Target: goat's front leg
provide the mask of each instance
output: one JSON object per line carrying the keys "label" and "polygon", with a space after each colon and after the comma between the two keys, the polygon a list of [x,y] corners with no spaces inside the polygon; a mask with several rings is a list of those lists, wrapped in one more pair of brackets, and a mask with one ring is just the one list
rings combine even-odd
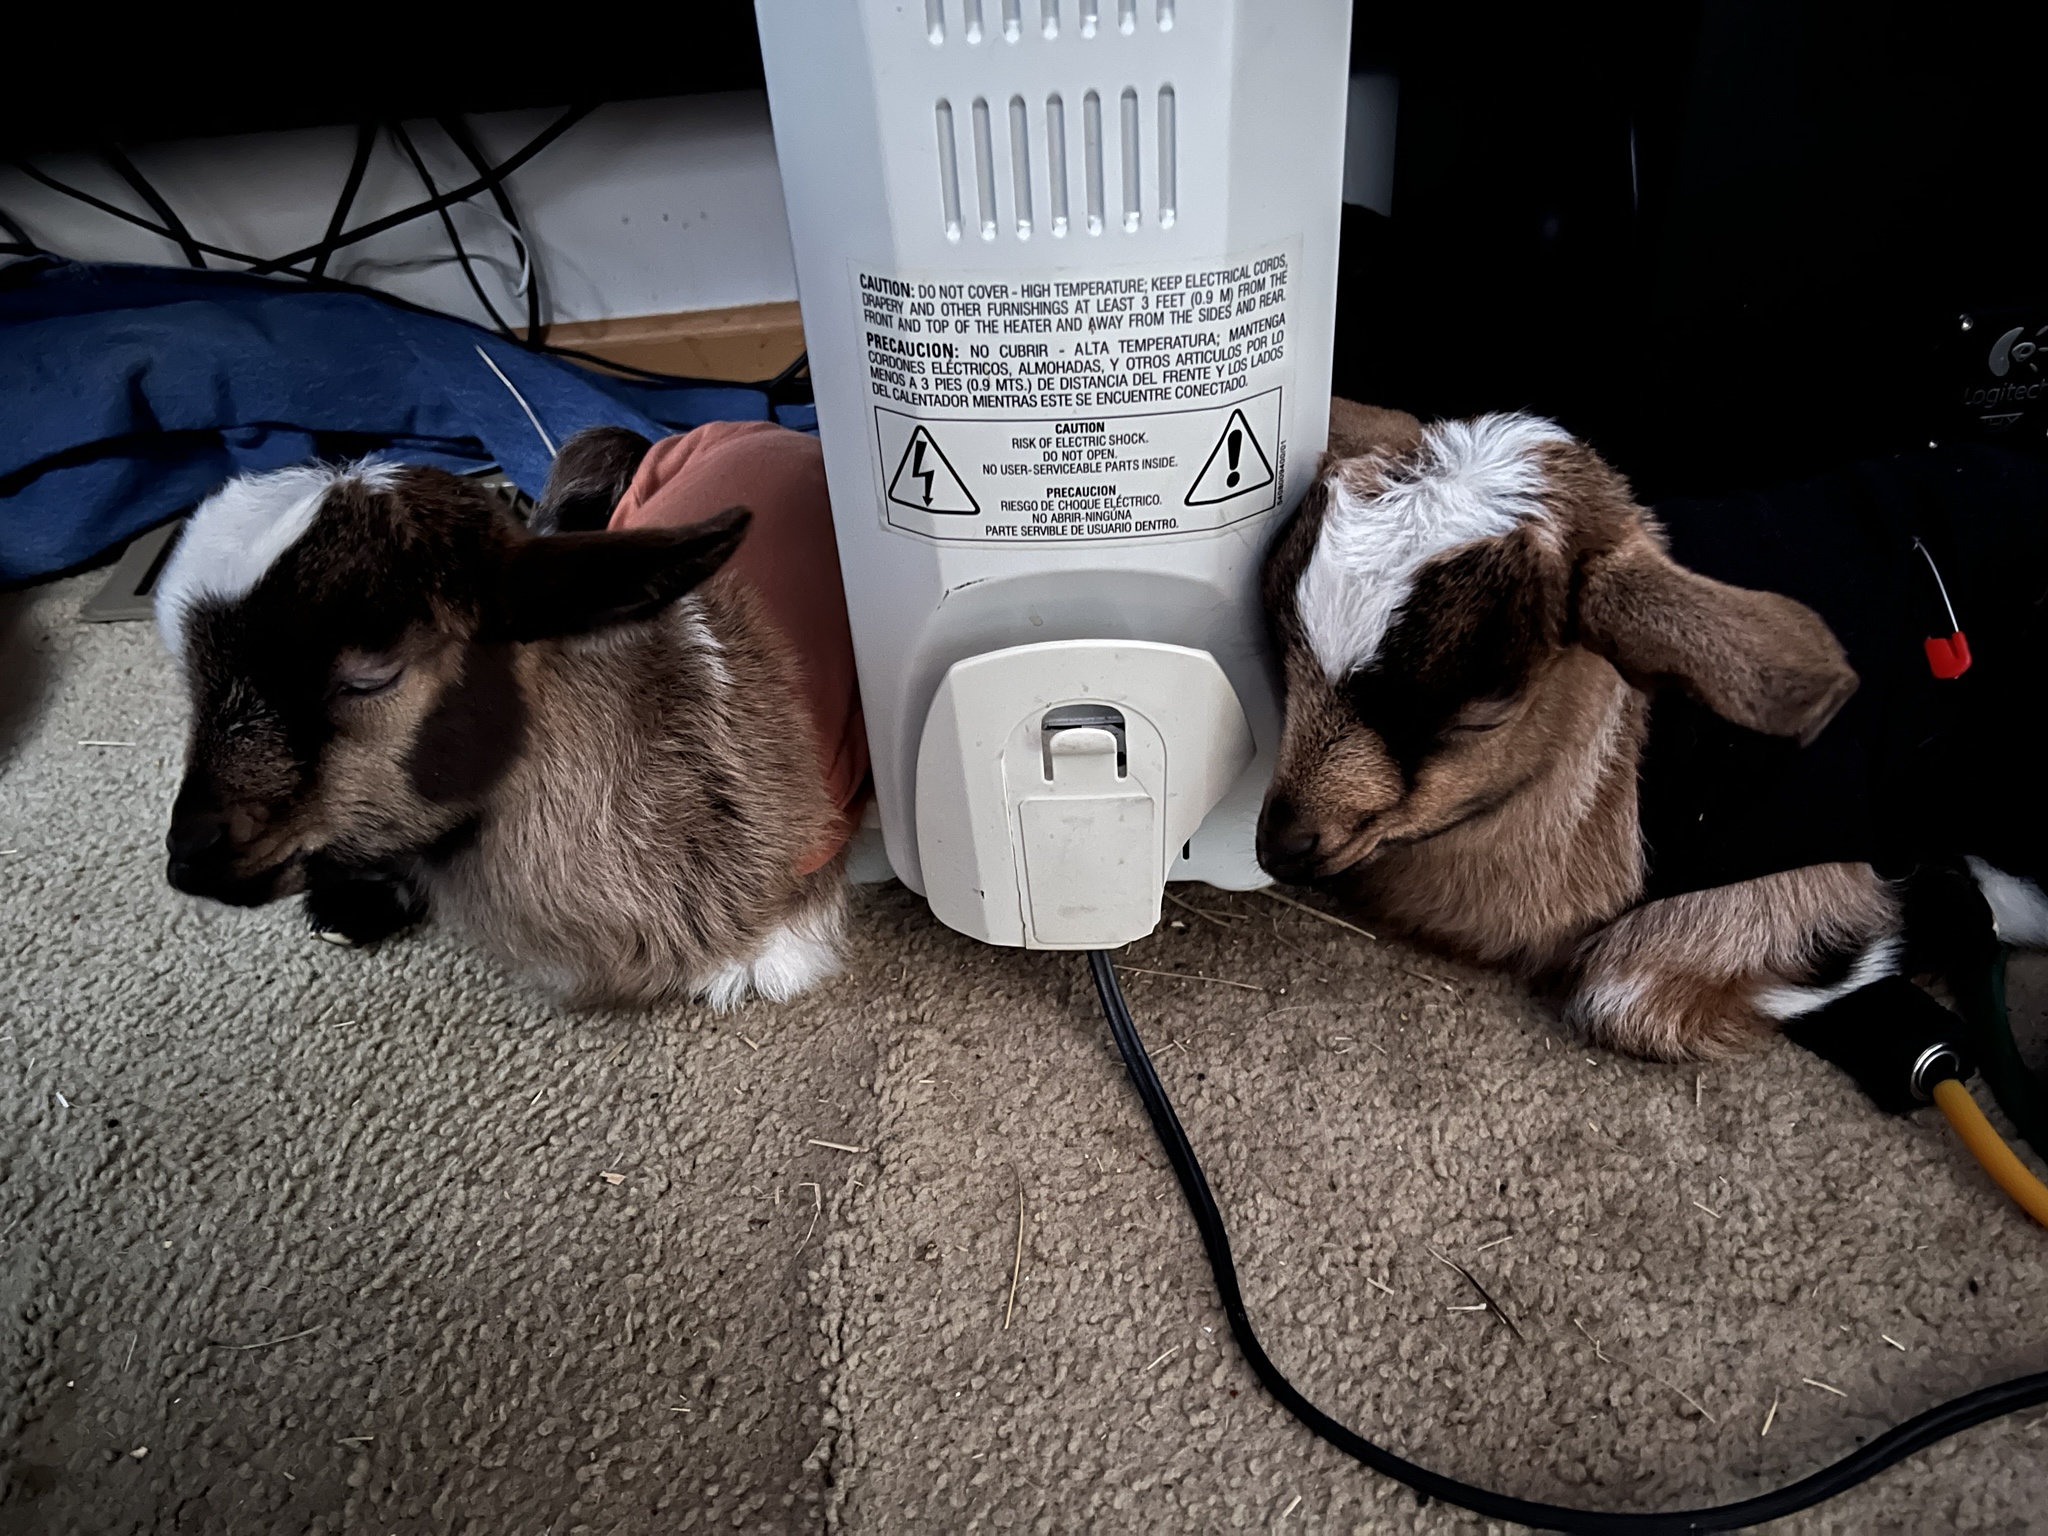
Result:
{"label": "goat's front leg", "polygon": [[308,861],[305,912],[313,936],[339,944],[370,945],[417,925],[427,917],[429,902],[416,859],[406,858],[365,863],[350,863],[319,854]]}
{"label": "goat's front leg", "polygon": [[1867,864],[1827,864],[1658,900],[1628,912],[1584,941],[1571,963],[1564,1019],[1588,1041],[1655,1060],[1704,1060],[1732,1054],[1783,1023],[1896,970],[1902,953],[1900,902],[1892,887]]}

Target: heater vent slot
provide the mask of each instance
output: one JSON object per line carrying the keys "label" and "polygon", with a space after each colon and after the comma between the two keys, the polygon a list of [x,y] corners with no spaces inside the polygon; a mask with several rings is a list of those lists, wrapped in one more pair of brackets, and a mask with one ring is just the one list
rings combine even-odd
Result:
{"label": "heater vent slot", "polygon": [[942,99],[937,103],[935,116],[939,160],[944,231],[948,240],[959,241],[962,230],[962,216],[957,149],[955,139],[954,115],[950,102]]}
{"label": "heater vent slot", "polygon": [[1158,143],[1158,197],[1159,223],[1162,228],[1172,228],[1177,218],[1177,133],[1175,92],[1171,84],[1160,88],[1157,99]]}
{"label": "heater vent slot", "polygon": [[1100,95],[1092,89],[1085,94],[1083,105],[1084,129],[1084,156],[1086,203],[1086,228],[1091,235],[1101,235],[1105,224],[1104,177],[1101,108]]}
{"label": "heater vent slot", "polygon": [[1009,105],[1012,194],[1015,230],[1019,240],[1029,239],[1033,229],[1028,110],[1022,95],[1014,95]]}
{"label": "heater vent slot", "polygon": [[997,233],[996,188],[993,138],[988,104],[985,98],[976,98],[972,107],[973,131],[980,234],[984,240],[993,240]]}
{"label": "heater vent slot", "polygon": [[1067,141],[1064,104],[1060,94],[1054,93],[1046,99],[1046,119],[1049,189],[1048,204],[1051,232],[1055,237],[1065,237],[1069,231],[1070,221],[1067,162]]}
{"label": "heater vent slot", "polygon": [[1142,215],[1140,175],[1140,138],[1138,97],[1135,88],[1125,87],[1120,99],[1120,128],[1122,184],[1122,226],[1128,232],[1134,232],[1140,227]]}
{"label": "heater vent slot", "polygon": [[[1104,10],[1114,10],[1114,30],[1128,36],[1139,30],[1141,12],[1149,11],[1157,31],[1170,32],[1176,23],[1177,0],[1083,0],[1036,0],[1038,16],[1036,30],[1046,41],[1056,39],[1062,31],[1064,7],[1075,5],[1075,31],[1084,39],[1093,39],[1105,30]],[[924,0],[924,31],[932,46],[944,45],[950,35],[945,16],[950,5],[958,4],[960,20],[958,38],[969,45],[977,45],[999,34],[1007,43],[1019,43],[1027,33],[1025,17],[1033,0]],[[988,21],[991,10],[997,15],[992,27]]]}

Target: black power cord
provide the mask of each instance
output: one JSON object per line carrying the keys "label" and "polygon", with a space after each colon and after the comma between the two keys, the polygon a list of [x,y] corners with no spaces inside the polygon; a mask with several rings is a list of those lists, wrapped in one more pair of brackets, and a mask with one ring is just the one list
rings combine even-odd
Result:
{"label": "black power cord", "polygon": [[344,184],[328,223],[323,249],[310,267],[310,276],[323,277],[337,240],[344,228],[374,152],[377,139],[375,124],[358,124],[356,145]]}
{"label": "black power cord", "polygon": [[[455,225],[450,207],[444,204],[436,210],[451,247],[478,302],[489,316],[496,331],[507,340],[517,340],[514,332],[489,299]],[[394,120],[389,126],[395,140],[413,166],[431,200],[439,200],[438,189],[424,160],[403,124]]]}
{"label": "black power cord", "polygon": [[[526,234],[502,179],[494,180],[488,191],[519,247],[524,269],[527,318],[526,336],[537,342],[545,342],[545,329],[540,312],[539,269]],[[481,176],[491,177],[493,169],[464,119],[459,116],[445,116],[435,119],[443,131]]]}
{"label": "black power cord", "polygon": [[12,238],[0,243],[0,255],[15,255],[24,256],[47,254],[30,239],[23,227],[3,209],[0,209],[0,231]]}
{"label": "black power cord", "polygon": [[169,230],[172,238],[180,247],[190,266],[203,270],[208,266],[197,244],[183,222],[157,190],[140,172],[117,144],[109,141],[100,146],[102,157],[145,202]]}
{"label": "black power cord", "polygon": [[1979,1390],[1919,1414],[1828,1467],[1774,1492],[1715,1507],[1664,1513],[1594,1512],[1520,1498],[1471,1485],[1415,1464],[1371,1442],[1317,1408],[1277,1368],[1259,1342],[1246,1311],[1224,1224],[1203,1172],[1141,1040],[1107,952],[1093,949],[1087,953],[1097,992],[1120,1053],[1193,1214],[1233,1336],[1264,1387],[1287,1411],[1336,1449],[1419,1492],[1488,1517],[1540,1529],[1633,1536],[1740,1529],[1801,1511],[1843,1492],[1931,1444],[1999,1416],[2048,1401],[2048,1372],[2036,1373]]}
{"label": "black power cord", "polygon": [[[283,272],[298,276],[292,269],[470,198],[509,177],[596,108],[592,105],[573,106],[489,174],[418,203],[345,231],[335,233],[314,244],[277,257],[260,257],[190,238],[195,250],[242,264],[249,274],[260,276]],[[19,154],[8,159],[19,170],[50,189],[166,239],[178,241],[178,234],[170,227],[135,214],[51,176]]]}
{"label": "black power cord", "polygon": [[[482,172],[477,179],[355,228],[342,229],[374,147],[377,131],[373,125],[360,126],[355,156],[323,241],[277,257],[260,257],[194,239],[131,162],[123,173],[153,207],[163,206],[168,219],[162,223],[139,215],[53,177],[20,155],[8,156],[8,163],[55,192],[182,246],[190,257],[194,251],[242,264],[244,276],[293,278],[312,288],[360,295],[415,313],[452,318],[371,287],[325,276],[326,263],[337,251],[400,225],[435,214],[487,190],[499,198],[506,180],[595,108],[585,105],[572,107],[502,163],[488,169],[468,132],[454,141]],[[527,254],[529,329],[525,337],[510,332],[486,300],[484,306],[497,322],[501,336],[529,351],[568,359],[638,381],[675,387],[755,389],[777,400],[808,368],[807,351],[769,380],[739,381],[670,374],[546,342],[538,311],[538,276],[523,229],[509,212],[507,217]],[[33,242],[13,219],[0,212],[0,230],[15,238],[0,245],[0,255],[51,255]],[[476,279],[458,239],[456,252],[474,286]]]}

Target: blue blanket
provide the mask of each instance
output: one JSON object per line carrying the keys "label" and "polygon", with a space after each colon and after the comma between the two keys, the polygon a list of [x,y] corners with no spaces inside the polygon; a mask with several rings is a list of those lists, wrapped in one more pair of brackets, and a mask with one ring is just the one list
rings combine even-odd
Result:
{"label": "blue blanket", "polygon": [[378,456],[469,471],[496,462],[530,496],[540,493],[555,447],[581,428],[612,423],[655,438],[713,420],[777,419],[804,430],[816,424],[810,406],[772,407],[766,394],[753,388],[664,386],[623,381],[522,349],[477,326],[353,293],[228,273],[30,258],[0,270],[0,582],[16,583],[73,567],[192,505],[232,475],[323,458]]}

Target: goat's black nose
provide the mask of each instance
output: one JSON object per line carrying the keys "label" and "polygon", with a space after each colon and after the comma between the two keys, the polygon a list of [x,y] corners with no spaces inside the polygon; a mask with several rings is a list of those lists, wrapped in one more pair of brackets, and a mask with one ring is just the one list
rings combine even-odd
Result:
{"label": "goat's black nose", "polygon": [[1265,809],[1259,829],[1260,857],[1269,867],[1298,868],[1313,857],[1321,841],[1318,832],[1302,820],[1292,802],[1284,797],[1276,797]]}
{"label": "goat's black nose", "polygon": [[220,846],[227,836],[224,820],[213,816],[195,816],[174,819],[165,839],[167,853],[173,864],[189,864],[202,858]]}
{"label": "goat's black nose", "polygon": [[1266,815],[1260,818],[1260,827],[1268,848],[1283,858],[1300,858],[1315,851],[1319,839],[1312,826],[1302,819],[1287,795],[1277,795],[1266,806]]}
{"label": "goat's black nose", "polygon": [[1296,823],[1283,827],[1268,839],[1275,853],[1292,860],[1298,860],[1307,857],[1317,849],[1320,841],[1319,834]]}

